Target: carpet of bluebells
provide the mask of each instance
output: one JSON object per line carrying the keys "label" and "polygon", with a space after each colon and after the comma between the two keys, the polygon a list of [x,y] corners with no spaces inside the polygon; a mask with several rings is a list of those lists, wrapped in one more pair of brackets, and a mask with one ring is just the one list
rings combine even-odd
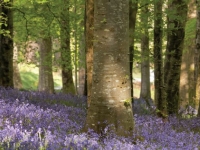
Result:
{"label": "carpet of bluebells", "polygon": [[114,134],[108,133],[106,137],[102,140],[98,134],[92,133],[88,134],[80,132],[83,126],[86,118],[86,98],[84,97],[69,95],[65,95],[60,93],[51,95],[43,93],[28,91],[20,91],[12,89],[5,89],[0,87],[0,149],[11,150],[58,150],[196,150],[200,149],[200,118],[195,117],[188,119],[172,117],[169,117],[168,121],[164,121],[152,114],[147,113],[147,111],[143,113],[141,106],[136,104],[134,107],[135,131],[132,138],[129,139],[115,136]]}

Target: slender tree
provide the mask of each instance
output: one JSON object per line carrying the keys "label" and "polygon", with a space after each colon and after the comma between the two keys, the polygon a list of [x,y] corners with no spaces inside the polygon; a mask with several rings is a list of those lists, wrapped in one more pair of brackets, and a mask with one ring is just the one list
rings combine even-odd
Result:
{"label": "slender tree", "polygon": [[183,48],[183,44],[185,33],[185,26],[187,15],[187,4],[185,0],[170,0],[168,3],[168,10],[167,19],[168,23],[167,24],[168,28],[167,37],[167,44],[165,60],[164,73],[164,80],[166,95],[167,107],[169,115],[170,114],[177,114],[178,112],[179,96],[180,74],[181,64],[181,60]]}
{"label": "slender tree", "polygon": [[134,0],[129,0],[129,34],[130,32],[129,41],[129,48],[130,64],[130,73],[131,87],[132,90],[131,91],[132,102],[133,100],[133,95],[134,97],[133,88],[133,73],[132,75],[133,70],[133,66],[134,52],[134,39],[136,38],[134,38],[136,22],[136,18],[138,7],[138,0],[132,1]]}
{"label": "slender tree", "polygon": [[166,102],[164,98],[164,83],[163,66],[163,62],[162,47],[163,41],[162,43],[163,37],[163,15],[162,8],[163,4],[163,0],[154,0],[154,79],[155,91],[155,95],[154,99],[156,103],[157,107],[157,109],[166,114]]}
{"label": "slender tree", "polygon": [[71,58],[70,43],[70,34],[69,17],[69,0],[63,0],[63,4],[62,8],[61,17],[60,16],[61,22],[60,26],[61,30],[61,52],[62,76],[62,89],[64,93],[68,93],[75,94],[75,89],[73,81],[72,68]]}
{"label": "slender tree", "polygon": [[196,11],[196,7],[195,0],[189,0],[188,9],[187,20],[185,32],[184,46],[183,51],[181,67],[180,84],[180,100],[179,104],[181,108],[181,109],[186,107],[189,105],[193,107],[197,107],[195,99],[195,89],[196,83],[194,75],[195,67],[194,62],[195,64],[194,59],[190,59],[196,57],[194,49],[195,49],[195,27]]}
{"label": "slender tree", "polygon": [[108,126],[108,132],[111,130],[119,135],[126,136],[132,135],[134,125],[132,109],[131,98],[130,72],[129,53],[129,29],[129,20],[128,12],[129,4],[129,0],[117,0],[113,1],[99,0],[94,2],[94,57],[94,61],[92,83],[91,102],[87,112],[86,129],[92,129],[98,133],[104,133],[104,129]]}
{"label": "slender tree", "polygon": [[20,45],[19,45],[16,43],[14,47],[13,62],[13,76],[14,88],[19,89],[23,88],[22,87],[22,83],[19,70],[18,63],[18,52],[20,49]]}
{"label": "slender tree", "polygon": [[0,19],[0,59],[0,86],[8,87],[12,87],[14,86],[13,81],[13,12],[12,8],[13,0],[8,0],[10,1],[5,1],[0,3],[0,14],[2,14],[2,16]]}
{"label": "slender tree", "polygon": [[38,39],[39,49],[40,58],[39,73],[39,79],[38,90],[50,93],[54,93],[54,85],[52,71],[52,42],[51,37],[44,37],[39,40]]}
{"label": "slender tree", "polygon": [[149,100],[151,99],[150,82],[150,63],[149,56],[150,52],[149,47],[149,33],[148,28],[149,10],[148,6],[150,5],[146,4],[146,1],[142,1],[141,4],[142,5],[141,12],[141,47],[141,85],[140,98],[145,100],[149,106]]}

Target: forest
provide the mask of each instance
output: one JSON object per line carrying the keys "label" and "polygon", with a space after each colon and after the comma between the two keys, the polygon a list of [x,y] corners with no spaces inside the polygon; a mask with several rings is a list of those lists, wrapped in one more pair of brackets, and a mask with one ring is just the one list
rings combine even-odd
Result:
{"label": "forest", "polygon": [[200,149],[200,0],[64,0],[0,0],[0,126],[0,150],[196,150]]}

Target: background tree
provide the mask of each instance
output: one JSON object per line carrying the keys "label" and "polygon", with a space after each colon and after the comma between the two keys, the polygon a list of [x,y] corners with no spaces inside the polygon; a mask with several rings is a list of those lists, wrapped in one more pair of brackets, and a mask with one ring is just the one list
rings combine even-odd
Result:
{"label": "background tree", "polygon": [[189,105],[195,108],[197,108],[197,104],[195,101],[195,87],[196,83],[194,75],[195,68],[194,65],[194,59],[190,59],[196,57],[195,53],[194,48],[195,50],[195,30],[194,30],[196,27],[196,10],[195,5],[196,7],[195,0],[189,0],[188,6],[187,21],[185,31],[185,35],[183,51],[181,67],[180,84],[180,100],[179,104],[181,108],[184,108],[188,106]]}
{"label": "background tree", "polygon": [[131,86],[131,90],[132,88],[131,92],[132,102],[133,100],[134,95],[133,90],[133,65],[134,53],[135,35],[134,37],[135,33],[136,19],[138,6],[138,2],[137,0],[133,1],[134,0],[129,0],[129,35],[130,33],[129,40],[129,46],[130,44],[129,48],[130,64],[130,74]]}
{"label": "background tree", "polygon": [[22,83],[19,70],[18,63],[18,52],[20,48],[20,44],[19,46],[17,43],[14,45],[14,49],[12,50],[14,50],[13,55],[13,76],[14,88],[18,89],[22,89]]}
{"label": "background tree", "polygon": [[129,18],[128,14],[129,2],[128,0],[120,0],[110,1],[101,0],[97,1],[94,1],[94,51],[93,60],[94,64],[93,66],[92,89],[90,106],[88,109],[87,114],[86,125],[86,129],[92,129],[98,133],[103,133],[105,128],[110,125],[108,132],[111,130],[115,132],[116,134],[124,136],[132,135],[134,125],[132,109],[131,100],[130,70],[130,66],[128,54],[129,52],[129,40],[128,26]]}
{"label": "background tree", "polygon": [[163,66],[163,58],[162,49],[163,41],[162,43],[163,37],[163,13],[162,9],[163,4],[163,0],[154,0],[154,83],[155,89],[154,100],[156,103],[157,109],[164,113],[166,113],[166,102],[164,98],[164,83]]}
{"label": "background tree", "polygon": [[168,29],[167,34],[167,44],[165,60],[164,73],[164,80],[166,93],[166,97],[168,113],[171,114],[177,114],[178,112],[179,95],[180,75],[181,60],[182,56],[184,38],[185,34],[185,27],[187,12],[187,4],[185,0],[171,0],[168,2],[167,21],[167,25]]}
{"label": "background tree", "polygon": [[[41,14],[38,16],[41,21],[41,23],[43,26],[39,31],[40,34],[36,35],[40,38],[39,39],[37,42],[39,45],[39,56],[40,60],[39,67],[39,77],[38,90],[40,91],[44,91],[50,93],[54,93],[54,86],[52,70],[52,39],[49,26],[50,27],[52,23],[53,17],[54,16],[49,13],[48,12],[49,8],[48,7],[49,2],[43,3],[39,3],[35,2],[37,3],[33,3],[35,8],[39,10],[37,11]],[[43,14],[43,12],[44,11],[47,13]]]}
{"label": "background tree", "polygon": [[150,62],[149,57],[150,53],[149,46],[149,30],[148,32],[149,24],[149,4],[145,1],[141,1],[141,17],[140,15],[141,23],[141,85],[140,98],[145,100],[149,106],[149,100],[151,99],[150,82]]}
{"label": "background tree", "polygon": [[43,37],[38,41],[39,45],[40,60],[39,69],[39,79],[38,90],[40,91],[44,91],[50,93],[54,93],[54,87],[52,71],[52,42],[51,37]]}
{"label": "background tree", "polygon": [[61,36],[61,55],[62,73],[62,89],[64,93],[68,93],[75,94],[75,89],[73,81],[72,70],[71,54],[70,47],[70,25],[69,20],[70,22],[69,11],[69,1],[67,0],[63,0],[63,5],[60,7],[62,7],[61,16],[61,22],[60,26],[61,30],[60,32]]}
{"label": "background tree", "polygon": [[2,17],[0,19],[0,27],[1,25],[0,32],[0,85],[6,87],[12,87],[14,86],[13,81],[13,12],[12,7],[13,1],[11,0],[7,1],[0,1],[0,12],[2,15]]}

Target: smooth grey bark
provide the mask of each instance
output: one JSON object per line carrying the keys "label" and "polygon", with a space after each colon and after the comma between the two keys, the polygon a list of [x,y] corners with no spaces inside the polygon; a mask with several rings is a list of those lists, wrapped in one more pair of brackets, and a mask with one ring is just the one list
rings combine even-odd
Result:
{"label": "smooth grey bark", "polygon": [[[0,19],[1,23],[2,21],[3,23],[0,27],[0,86],[8,87],[12,87],[14,86],[13,79],[13,12],[12,8],[13,0],[8,1],[10,2],[2,2],[0,6],[0,14],[1,14],[3,18]],[[6,32],[9,32],[9,34],[4,33]],[[1,20],[2,19],[4,20]]]}
{"label": "smooth grey bark", "polygon": [[94,50],[92,86],[91,99],[90,106],[87,112],[86,126],[86,130],[91,129],[100,134],[105,134],[105,128],[108,127],[108,132],[113,131],[118,135],[125,136],[131,136],[133,132],[134,126],[131,98],[130,72],[129,53],[129,10],[126,8],[129,8],[129,0],[119,0],[111,1],[103,0],[94,1]]}
{"label": "smooth grey bark", "polygon": [[145,2],[141,2],[142,6],[143,6],[141,10],[141,28],[142,26],[141,35],[141,85],[140,98],[145,100],[150,107],[149,101],[151,98],[150,81],[150,63],[149,56],[150,52],[149,47],[149,39],[148,24],[149,12],[148,5],[145,5]]}
{"label": "smooth grey bark", "polygon": [[49,93],[54,93],[54,86],[52,70],[52,42],[51,37],[45,37],[39,40],[38,39],[39,49],[40,58],[39,65],[39,77],[38,90],[41,91]]}

